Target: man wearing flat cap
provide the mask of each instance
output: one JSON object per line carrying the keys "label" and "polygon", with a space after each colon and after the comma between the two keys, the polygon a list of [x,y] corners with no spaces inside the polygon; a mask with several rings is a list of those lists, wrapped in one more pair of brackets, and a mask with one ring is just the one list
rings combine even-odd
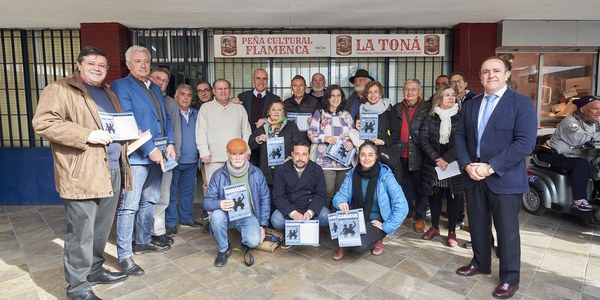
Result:
{"label": "man wearing flat cap", "polygon": [[600,112],[600,99],[593,96],[585,96],[572,102],[578,107],[571,116],[567,116],[561,121],[551,139],[547,141],[546,145],[550,147],[552,151],[538,153],[538,158],[543,161],[547,162],[556,167],[568,170],[571,182],[573,195],[572,199],[572,206],[577,209],[583,211],[591,211],[594,207],[588,202],[587,191],[587,186],[592,170],[591,160],[598,156],[598,151],[593,149],[572,149],[569,147],[582,145],[591,140],[596,141],[600,139],[600,128],[599,124]]}
{"label": "man wearing flat cap", "polygon": [[[234,227],[240,232],[243,246],[253,248],[261,244],[265,236],[264,227],[268,225],[270,213],[270,198],[269,189],[264,176],[260,169],[249,163],[247,154],[248,148],[247,143],[239,138],[234,138],[227,143],[226,148],[228,159],[224,166],[215,171],[210,181],[204,201],[204,209],[212,213],[210,217],[210,229],[218,244],[218,253],[214,263],[215,267],[224,267],[231,252],[227,234],[227,230]],[[231,221],[229,214],[237,204],[231,199],[225,199],[225,187],[245,183],[251,211],[249,216]]]}
{"label": "man wearing flat cap", "polygon": [[345,107],[352,117],[353,120],[356,120],[359,110],[360,105],[362,104],[362,100],[364,97],[365,87],[369,82],[375,79],[371,76],[370,76],[368,71],[364,69],[358,69],[355,74],[355,75],[349,78],[349,82],[354,85],[354,92],[348,97],[347,102]]}

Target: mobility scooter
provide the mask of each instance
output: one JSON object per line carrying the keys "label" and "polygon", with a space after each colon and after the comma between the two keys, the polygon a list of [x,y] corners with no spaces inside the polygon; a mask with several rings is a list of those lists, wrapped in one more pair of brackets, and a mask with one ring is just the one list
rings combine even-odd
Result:
{"label": "mobility scooter", "polygon": [[[529,192],[523,195],[522,205],[525,211],[534,215],[541,215],[548,209],[568,214],[577,216],[589,222],[596,224],[600,224],[600,208],[598,204],[593,202],[591,204],[595,207],[590,211],[581,211],[571,206],[571,202],[573,198],[571,185],[569,176],[567,171],[563,169],[555,167],[538,159],[537,154],[541,151],[546,151],[543,145],[552,135],[547,135],[538,139],[538,145],[531,157],[531,163],[528,169]],[[600,141],[590,141],[583,145],[574,147],[584,149],[600,149]],[[596,192],[593,180],[589,178],[587,189],[589,199],[593,198]]]}

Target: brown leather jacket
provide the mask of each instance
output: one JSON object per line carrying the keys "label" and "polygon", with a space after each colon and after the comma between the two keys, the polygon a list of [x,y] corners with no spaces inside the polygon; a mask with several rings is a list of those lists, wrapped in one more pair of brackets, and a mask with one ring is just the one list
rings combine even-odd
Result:
{"label": "brown leather jacket", "polygon": [[[47,86],[42,92],[37,109],[32,121],[33,128],[38,135],[50,141],[53,155],[56,190],[63,199],[76,200],[111,197],[113,194],[110,177],[107,146],[85,143],[88,137],[92,131],[102,129],[97,107],[95,102],[81,81],[79,72],[75,71],[72,77],[61,79]],[[131,172],[127,152],[127,145],[123,144],[121,158],[122,183],[126,189],[131,190]],[[104,89],[118,112],[123,111],[116,96],[108,87],[104,86]]]}

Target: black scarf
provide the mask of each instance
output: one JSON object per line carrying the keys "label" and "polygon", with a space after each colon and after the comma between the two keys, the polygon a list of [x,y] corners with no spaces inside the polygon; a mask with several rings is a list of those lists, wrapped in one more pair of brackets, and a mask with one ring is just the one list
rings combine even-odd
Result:
{"label": "black scarf", "polygon": [[[378,177],[380,173],[380,165],[377,160],[374,165],[370,168],[365,171],[360,163],[355,168],[353,175],[352,182],[352,187],[354,192],[353,199],[353,208],[363,208],[364,212],[365,219],[369,220],[371,208],[372,208],[373,200]],[[366,202],[363,198],[362,187],[362,178],[367,178],[369,179],[367,187],[366,198]]]}

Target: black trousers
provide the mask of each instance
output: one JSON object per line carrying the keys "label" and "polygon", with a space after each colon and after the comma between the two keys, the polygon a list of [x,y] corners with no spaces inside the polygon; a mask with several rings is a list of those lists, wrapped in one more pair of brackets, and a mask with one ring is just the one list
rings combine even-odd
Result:
{"label": "black trousers", "polygon": [[420,170],[414,171],[409,171],[408,162],[408,158],[401,158],[402,178],[400,184],[405,194],[408,204],[409,208],[409,212],[407,217],[413,217],[418,220],[425,218],[427,210],[428,201],[422,197],[420,197],[419,187],[421,178],[421,174]]}
{"label": "black trousers", "polygon": [[386,236],[385,232],[372,225],[371,221],[365,221],[366,230],[366,234],[361,234],[361,246],[353,247],[349,248],[356,252],[362,253],[371,250],[376,242],[382,239]]}
{"label": "black trousers", "polygon": [[573,194],[573,200],[588,199],[587,192],[588,179],[590,178],[592,168],[590,163],[586,160],[582,158],[568,158],[561,154],[555,154],[543,152],[538,152],[538,158],[542,161],[549,163],[554,166],[567,170],[569,173]]}
{"label": "black trousers", "polygon": [[459,201],[462,204],[464,200],[464,196],[462,193],[453,198],[452,194],[448,188],[433,186],[433,195],[426,197],[429,199],[429,203],[431,211],[431,217],[432,227],[439,228],[439,222],[441,214],[442,208],[442,202],[445,197],[447,204],[448,231],[454,233],[458,217],[458,205]]}
{"label": "black trousers", "polygon": [[520,280],[520,244],[519,221],[518,216],[522,199],[522,194],[497,194],[491,191],[484,180],[475,183],[475,187],[466,190],[467,200],[467,211],[469,219],[470,231],[474,255],[470,264],[482,270],[489,270],[491,267],[491,246],[492,241],[491,228],[492,216],[497,235],[500,263],[499,276],[502,283],[517,284]]}

